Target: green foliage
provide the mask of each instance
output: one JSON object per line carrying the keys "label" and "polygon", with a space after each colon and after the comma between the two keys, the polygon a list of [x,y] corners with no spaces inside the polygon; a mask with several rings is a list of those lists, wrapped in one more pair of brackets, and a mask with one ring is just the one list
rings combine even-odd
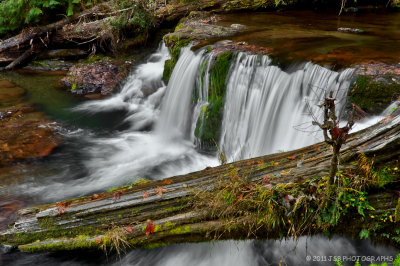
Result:
{"label": "green foliage", "polygon": [[359,234],[360,239],[368,239],[370,237],[369,232],[370,231],[366,229],[362,229]]}
{"label": "green foliage", "polygon": [[343,262],[338,259],[339,258],[334,258],[335,266],[343,266]]}
{"label": "green foliage", "polygon": [[6,34],[18,30],[24,26],[34,23],[38,23],[42,18],[46,17],[54,20],[56,18],[51,18],[52,13],[48,11],[54,10],[61,11],[69,16],[73,15],[76,10],[82,9],[82,6],[89,6],[97,2],[97,0],[93,1],[81,0],[5,0],[0,2],[0,35]]}
{"label": "green foliage", "polygon": [[400,266],[400,255],[399,253],[393,263],[393,266]]}
{"label": "green foliage", "polygon": [[139,1],[126,0],[117,2],[117,5],[115,9],[128,9],[122,13],[113,20],[111,22],[111,26],[112,26],[119,30],[123,29],[125,32],[134,33],[139,33],[147,31],[151,27],[153,22],[153,18],[151,14],[146,10],[146,6],[144,5],[144,1]]}

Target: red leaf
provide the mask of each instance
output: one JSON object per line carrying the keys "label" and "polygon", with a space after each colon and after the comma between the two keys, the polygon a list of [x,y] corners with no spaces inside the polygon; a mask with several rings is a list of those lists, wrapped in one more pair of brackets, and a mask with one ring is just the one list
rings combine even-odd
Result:
{"label": "red leaf", "polygon": [[279,165],[279,163],[277,162],[273,162],[274,167],[275,166]]}
{"label": "red leaf", "polygon": [[154,232],[155,227],[153,222],[152,221],[148,221],[145,231],[145,232],[147,236]]}
{"label": "red leaf", "polygon": [[262,164],[265,162],[262,160],[258,161],[257,160],[257,164],[261,165]]}
{"label": "red leaf", "polygon": [[146,198],[149,197],[149,192],[144,192],[143,197],[144,200]]}
{"label": "red leaf", "polygon": [[102,240],[101,238],[97,238],[95,239],[98,244],[99,244],[103,241]]}
{"label": "red leaf", "polygon": [[336,125],[333,129],[332,127],[331,134],[333,139],[337,139],[341,133],[341,131]]}
{"label": "red leaf", "polygon": [[119,192],[114,193],[113,200],[115,202],[119,199],[121,198],[122,194],[123,193],[119,191]]}
{"label": "red leaf", "polygon": [[126,226],[125,229],[127,232],[132,233],[133,230],[131,226]]}
{"label": "red leaf", "polygon": [[287,159],[291,160],[295,160],[296,158],[296,156],[294,155],[292,156],[288,156]]}
{"label": "red leaf", "polygon": [[155,192],[157,196],[162,196],[163,193],[167,191],[167,189],[165,187],[161,186],[157,186],[156,190],[155,188],[154,191]]}
{"label": "red leaf", "polygon": [[162,184],[167,185],[171,184],[173,181],[170,179],[166,179],[162,181]]}
{"label": "red leaf", "polygon": [[285,198],[286,203],[290,203],[290,199],[289,199],[288,195],[285,195],[284,200]]}

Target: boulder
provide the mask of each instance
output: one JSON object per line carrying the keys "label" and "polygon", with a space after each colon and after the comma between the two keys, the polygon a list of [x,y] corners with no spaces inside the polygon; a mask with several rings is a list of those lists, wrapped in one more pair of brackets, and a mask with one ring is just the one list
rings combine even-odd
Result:
{"label": "boulder", "polygon": [[130,63],[120,62],[114,62],[106,60],[98,62],[74,65],[70,68],[66,77],[61,80],[61,83],[66,87],[70,89],[71,93],[80,95],[95,94],[101,94],[102,96],[106,96],[112,93],[113,91],[122,80],[126,78],[129,72]]}

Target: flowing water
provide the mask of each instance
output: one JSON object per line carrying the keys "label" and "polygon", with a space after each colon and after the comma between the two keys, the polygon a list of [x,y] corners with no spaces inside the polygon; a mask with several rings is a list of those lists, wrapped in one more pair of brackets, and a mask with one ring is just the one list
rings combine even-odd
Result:
{"label": "flowing water", "polygon": [[[208,104],[209,71],[213,61],[213,53],[205,50],[194,52],[189,48],[184,48],[167,87],[162,80],[163,65],[170,55],[163,44],[144,62],[135,68],[119,92],[104,100],[82,102],[59,91],[54,92],[69,98],[50,104],[43,103],[42,108],[59,123],[59,131],[65,140],[63,144],[52,156],[26,164],[19,164],[0,173],[0,180],[9,180],[0,187],[1,194],[10,197],[22,197],[25,205],[57,201],[83,195],[87,195],[142,178],[159,179],[218,165],[216,155],[203,152],[200,144],[194,135],[194,129],[205,120],[203,110]],[[309,62],[294,65],[284,69],[274,65],[269,57],[238,53],[230,66],[219,142],[219,147],[230,161],[301,147],[322,140],[321,135],[311,125],[311,114],[318,118],[319,110],[315,107],[331,89],[337,92],[336,98],[340,99],[338,109],[345,115],[347,90],[353,73],[352,68],[336,71]],[[175,245],[153,250],[134,250],[123,256],[121,261],[116,262],[114,256],[108,260],[95,252],[87,259],[84,254],[74,253],[76,257],[72,259],[70,253],[50,253],[21,256],[17,251],[4,255],[3,261],[12,265],[30,265],[36,263],[51,265],[84,265],[88,264],[145,265],[277,265],[281,259],[292,265],[308,265],[306,255],[322,256],[353,255],[393,255],[397,252],[392,247],[374,246],[368,241],[354,241],[341,236],[330,239],[320,236],[309,238],[303,237],[298,240],[227,242]],[[49,81],[36,85],[29,81],[19,86],[27,88],[31,95],[27,97],[38,103],[45,100],[37,95],[40,91],[36,89]],[[11,74],[1,77],[10,79],[17,83],[30,78]],[[205,75],[199,75],[201,66],[205,66]],[[193,93],[196,89],[198,97],[194,102]]]}

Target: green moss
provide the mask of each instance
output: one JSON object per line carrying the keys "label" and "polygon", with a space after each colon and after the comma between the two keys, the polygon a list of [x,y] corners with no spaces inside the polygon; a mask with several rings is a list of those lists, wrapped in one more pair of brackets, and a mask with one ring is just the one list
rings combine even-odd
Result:
{"label": "green moss", "polygon": [[398,198],[398,202],[396,206],[395,213],[395,220],[396,222],[400,221],[400,198]]}
{"label": "green moss", "polygon": [[171,59],[166,61],[164,66],[163,79],[165,83],[168,83],[171,76],[174,68],[179,58],[181,48],[185,47],[186,46],[190,43],[191,39],[181,39],[179,36],[171,34],[163,37],[163,39],[165,43],[168,47],[171,57]]}
{"label": "green moss", "polygon": [[[223,110],[226,87],[226,84],[231,62],[234,56],[234,52],[225,52],[218,55],[214,65],[210,69],[209,99],[209,104],[201,110],[201,114],[196,124],[195,135],[201,142],[203,147],[207,147],[207,149],[215,150],[215,143],[218,139],[220,134],[220,129]],[[200,70],[200,74],[206,70],[206,65],[202,66]]]}
{"label": "green moss", "polygon": [[177,227],[173,229],[169,230],[169,232],[168,233],[172,235],[178,235],[191,233],[191,229],[190,226],[180,226],[178,227]]}
{"label": "green moss", "polygon": [[350,102],[355,104],[365,111],[369,113],[379,113],[385,109],[393,100],[397,99],[400,95],[400,84],[394,83],[390,75],[383,76],[378,80],[370,76],[359,75],[357,78],[355,83],[350,91]]}
{"label": "green moss", "polygon": [[185,24],[181,23],[177,25],[175,29],[175,31],[181,29],[184,25]]}
{"label": "green moss", "polygon": [[25,245],[21,245],[18,247],[21,251],[26,252],[56,251],[88,249],[98,248],[100,244],[94,239],[89,236],[85,235],[78,235],[77,237],[70,239],[53,240],[49,239],[44,241],[39,241],[29,244]]}

